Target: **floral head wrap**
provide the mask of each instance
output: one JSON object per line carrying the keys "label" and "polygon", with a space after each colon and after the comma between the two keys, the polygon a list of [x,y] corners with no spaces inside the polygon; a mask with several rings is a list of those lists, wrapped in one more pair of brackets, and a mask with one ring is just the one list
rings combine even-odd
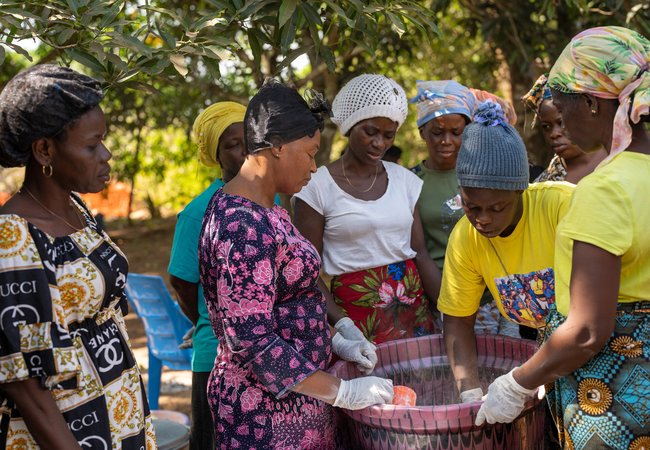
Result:
{"label": "floral head wrap", "polygon": [[531,89],[522,97],[522,101],[526,107],[532,110],[535,114],[532,125],[534,127],[536,123],[541,106],[544,100],[551,99],[551,92],[548,86],[548,79],[546,74],[542,74],[535,82]]}
{"label": "floral head wrap", "polygon": [[452,80],[444,81],[417,81],[416,85],[417,89],[417,95],[409,101],[417,104],[417,125],[419,128],[431,120],[444,115],[455,114],[459,114],[464,116],[471,122],[476,104],[475,98],[468,88]]}
{"label": "floral head wrap", "polygon": [[478,89],[470,88],[470,90],[476,99],[477,109],[480,104],[489,101],[499,104],[504,113],[506,117],[508,122],[512,125],[516,125],[517,119],[517,115],[513,106],[509,101],[487,91],[482,90]]}
{"label": "floral head wrap", "polygon": [[[194,140],[198,146],[200,161],[205,165],[211,167],[216,167],[219,172],[220,170],[217,153],[220,137],[227,128],[234,123],[243,122],[246,110],[246,107],[238,103],[227,101],[213,104],[200,113],[194,122],[192,131]],[[220,173],[216,176],[221,177]]]}
{"label": "floral head wrap", "polygon": [[566,93],[587,93],[599,98],[618,99],[619,106],[614,119],[612,147],[608,159],[625,150],[631,142],[632,131],[630,122],[638,123],[642,115],[648,115],[650,107],[650,73],[648,72],[650,60],[650,41],[640,34],[624,27],[608,26],[588,29],[575,36],[563,51],[550,72],[548,84],[551,89]]}

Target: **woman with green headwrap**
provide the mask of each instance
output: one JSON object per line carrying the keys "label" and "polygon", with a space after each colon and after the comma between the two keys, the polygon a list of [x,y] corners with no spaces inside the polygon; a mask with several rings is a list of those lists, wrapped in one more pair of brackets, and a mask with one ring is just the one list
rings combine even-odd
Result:
{"label": "woman with green headwrap", "polygon": [[604,146],[609,155],[596,171],[581,180],[575,190],[569,211],[558,227],[556,243],[556,304],[547,321],[547,340],[538,352],[522,366],[495,380],[477,417],[477,422],[509,422],[516,418],[533,389],[544,384],[552,386],[548,396],[565,447],[579,450],[601,448],[632,449],[650,448],[650,271],[650,210],[647,206],[647,193],[650,188],[650,137],[645,127],[650,107],[650,41],[638,33],[622,27],[598,27],[579,33],[565,49],[553,67],[548,79],[553,99],[574,142],[588,153]]}

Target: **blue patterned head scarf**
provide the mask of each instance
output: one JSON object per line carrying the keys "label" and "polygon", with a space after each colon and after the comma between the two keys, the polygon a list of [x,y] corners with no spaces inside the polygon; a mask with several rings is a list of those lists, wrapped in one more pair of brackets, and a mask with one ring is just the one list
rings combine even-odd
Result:
{"label": "blue patterned head scarf", "polygon": [[411,103],[416,103],[417,109],[417,125],[419,128],[431,120],[444,115],[455,114],[459,114],[464,116],[471,122],[476,103],[475,97],[469,89],[455,81],[451,80],[446,80],[442,81],[417,81],[416,85],[417,89],[417,95],[411,99]]}

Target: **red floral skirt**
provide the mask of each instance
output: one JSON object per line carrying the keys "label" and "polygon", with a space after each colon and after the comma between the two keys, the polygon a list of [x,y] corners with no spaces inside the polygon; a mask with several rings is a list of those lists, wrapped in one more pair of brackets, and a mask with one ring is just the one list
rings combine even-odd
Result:
{"label": "red floral skirt", "polygon": [[376,344],[392,340],[435,334],[433,306],[423,290],[419,274],[413,260],[405,261],[369,269],[340,275],[333,277],[331,284],[332,293],[335,301],[353,321],[370,341]]}

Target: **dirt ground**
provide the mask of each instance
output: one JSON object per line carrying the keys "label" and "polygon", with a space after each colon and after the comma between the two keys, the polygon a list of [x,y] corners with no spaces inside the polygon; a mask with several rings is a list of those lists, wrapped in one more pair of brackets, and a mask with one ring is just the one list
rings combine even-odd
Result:
{"label": "dirt ground", "polygon": [[[107,223],[107,228],[111,237],[128,257],[130,272],[162,276],[168,285],[167,268],[176,218],[171,218],[142,221],[136,221],[130,226],[120,222]],[[159,409],[178,411],[190,416],[191,390],[191,371],[173,371],[167,368],[163,368],[161,391],[159,399]],[[126,323],[133,350],[137,361],[142,370],[146,385],[148,361],[146,336],[141,320],[131,311],[126,318]]]}

